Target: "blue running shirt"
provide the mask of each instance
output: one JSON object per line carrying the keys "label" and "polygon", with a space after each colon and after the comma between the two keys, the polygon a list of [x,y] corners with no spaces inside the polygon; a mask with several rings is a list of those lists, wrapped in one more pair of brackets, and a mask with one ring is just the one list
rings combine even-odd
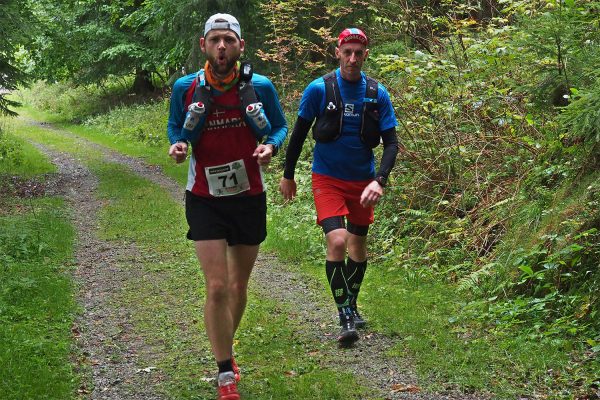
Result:
{"label": "blue running shirt", "polygon": [[[373,152],[368,146],[364,145],[360,138],[360,129],[364,98],[366,91],[366,79],[365,74],[361,72],[361,79],[356,82],[350,82],[343,79],[338,68],[336,74],[343,104],[342,136],[337,140],[326,143],[317,142],[314,150],[312,171],[316,173],[350,181],[358,181],[372,179],[375,175],[375,162]],[[322,77],[310,83],[306,88],[300,103],[298,115],[306,120],[313,121],[325,108],[326,97],[324,81]],[[379,83],[377,98],[380,116],[380,132],[396,127],[398,123],[387,90]]]}

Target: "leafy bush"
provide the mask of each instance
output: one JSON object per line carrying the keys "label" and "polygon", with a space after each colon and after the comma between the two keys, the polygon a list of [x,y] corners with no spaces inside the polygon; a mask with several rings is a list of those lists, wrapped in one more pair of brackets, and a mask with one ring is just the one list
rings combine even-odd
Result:
{"label": "leafy bush", "polygon": [[[597,172],[576,184],[566,179],[556,195],[546,195],[544,199],[521,208],[503,244],[498,249],[493,271],[487,270],[475,281],[480,299],[471,305],[476,309],[476,317],[497,334],[513,333],[539,341],[563,341],[567,344],[574,341],[579,352],[600,351],[600,337],[596,336],[600,329],[600,232],[600,187]],[[463,285],[472,289],[474,285]]]}
{"label": "leafy bush", "polygon": [[129,106],[123,106],[115,107],[107,113],[86,119],[85,124],[105,130],[107,134],[123,136],[130,139],[156,146],[165,146],[168,142],[166,132],[168,113],[168,101],[160,101],[152,103]]}
{"label": "leafy bush", "polygon": [[563,111],[558,120],[569,134],[565,135],[568,144],[572,144],[584,141],[591,148],[597,148],[597,144],[600,143],[600,79],[595,85],[588,90],[582,90],[581,92],[574,90],[575,100],[567,107]]}
{"label": "leafy bush", "polygon": [[48,112],[61,115],[66,121],[81,121],[88,116],[98,112],[98,98],[100,94],[99,88],[90,86],[78,86],[68,82],[59,82],[52,84],[48,84],[39,80],[28,89],[21,89],[21,95],[26,103],[34,107],[42,110]]}
{"label": "leafy bush", "polygon": [[[63,119],[71,122],[80,123],[96,115],[100,115],[108,112],[115,108],[121,108],[127,105],[142,104],[148,102],[148,97],[129,93],[130,80],[123,78],[110,78],[103,82],[99,82],[95,85],[80,85],[69,81],[50,83],[42,81],[35,82],[31,87],[20,91],[20,95],[24,102],[36,108],[58,115]],[[162,92],[155,92],[156,98],[162,98]]]}
{"label": "leafy bush", "polygon": [[516,32],[510,27],[490,27],[486,34],[461,37],[460,44],[455,37],[443,38],[437,51],[431,54],[413,50],[398,54],[377,54],[372,57],[371,66],[390,91],[393,103],[398,105],[401,140],[406,149],[396,167],[386,194],[387,201],[381,205],[379,222],[373,230],[374,234],[386,240],[383,250],[387,249],[407,261],[439,271],[447,271],[453,281],[477,264],[477,258],[488,255],[504,233],[516,184],[532,168],[544,138],[540,128],[545,122],[544,117],[532,114],[525,95],[517,90],[521,83],[532,78],[525,68],[516,68],[517,63],[523,63],[519,49],[513,46],[512,39]]}
{"label": "leafy bush", "polygon": [[522,33],[517,39],[516,45],[522,48],[522,54],[530,54],[537,61],[529,66],[537,78],[523,83],[523,87],[533,95],[533,100],[539,104],[559,106],[568,105],[571,88],[584,88],[590,86],[598,77],[597,63],[600,58],[600,49],[597,45],[600,38],[597,22],[597,10],[600,3],[596,1],[547,1],[536,2],[531,1],[517,2],[510,6],[520,10],[514,16]]}

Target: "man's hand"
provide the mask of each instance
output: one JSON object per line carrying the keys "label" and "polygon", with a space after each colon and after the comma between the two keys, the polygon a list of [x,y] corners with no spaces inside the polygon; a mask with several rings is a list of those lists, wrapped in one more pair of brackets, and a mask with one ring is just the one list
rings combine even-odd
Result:
{"label": "man's hand", "polygon": [[268,165],[270,163],[273,153],[275,147],[271,144],[261,144],[254,150],[253,157],[257,157],[257,163],[262,166]]}
{"label": "man's hand", "polygon": [[296,195],[297,186],[295,181],[294,179],[290,179],[282,178],[280,181],[280,191],[283,196],[285,200],[289,201],[293,199]]}
{"label": "man's hand", "polygon": [[360,204],[364,207],[370,207],[368,206],[374,207],[382,196],[383,194],[383,188],[377,181],[373,181],[367,185],[363,191],[361,195]]}
{"label": "man's hand", "polygon": [[174,159],[177,163],[181,163],[186,160],[188,150],[188,146],[186,142],[177,142],[172,145],[171,146],[169,150],[169,156]]}

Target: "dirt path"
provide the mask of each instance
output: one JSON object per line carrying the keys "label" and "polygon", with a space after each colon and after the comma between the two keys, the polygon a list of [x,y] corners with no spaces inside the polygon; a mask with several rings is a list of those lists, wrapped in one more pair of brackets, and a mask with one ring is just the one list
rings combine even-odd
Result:
{"label": "dirt path", "polygon": [[47,155],[58,168],[58,172],[46,185],[46,193],[64,195],[72,210],[72,219],[77,232],[75,254],[76,267],[75,278],[79,287],[78,299],[84,310],[73,328],[73,333],[79,347],[80,359],[76,361],[80,368],[87,369],[88,380],[83,382],[78,392],[85,397],[93,399],[161,399],[153,385],[162,378],[157,373],[151,376],[140,369],[137,353],[144,344],[141,338],[135,336],[128,311],[113,304],[115,296],[126,282],[135,279],[143,273],[140,253],[133,244],[126,245],[100,240],[97,236],[97,211],[102,207],[95,193],[98,180],[87,168],[69,154],[56,152],[35,143],[38,149]]}
{"label": "dirt path", "polygon": [[[39,149],[48,155],[59,168],[59,172],[52,186],[65,195],[73,210],[73,218],[77,233],[76,259],[77,263],[76,278],[80,285],[79,299],[84,308],[84,312],[74,332],[84,357],[83,364],[91,367],[90,382],[80,389],[84,397],[94,399],[161,399],[156,386],[163,378],[160,373],[146,374],[140,366],[139,353],[151,354],[143,338],[134,336],[128,310],[114,304],[115,293],[129,281],[144,273],[140,253],[135,246],[99,240],[96,235],[97,223],[96,211],[102,207],[95,195],[97,180],[82,164],[67,154],[54,152],[38,145]],[[408,360],[399,360],[385,355],[395,343],[394,339],[369,331],[363,331],[358,345],[351,349],[341,350],[337,348],[333,334],[338,328],[332,313],[330,302],[318,296],[320,283],[294,272],[274,256],[260,253],[251,282],[251,288],[261,296],[269,297],[286,304],[293,304],[295,312],[289,316],[299,323],[298,336],[306,343],[325,342],[322,365],[332,369],[344,364],[365,384],[376,390],[383,399],[433,400],[442,399],[482,399],[485,397],[454,392],[433,394],[410,390],[420,386]],[[40,125],[70,136],[97,150],[108,161],[128,166],[133,172],[165,188],[177,202],[182,202],[184,188],[161,173],[160,169],[146,164],[138,159],[122,155],[47,124]],[[299,305],[296,299],[304,299]]]}

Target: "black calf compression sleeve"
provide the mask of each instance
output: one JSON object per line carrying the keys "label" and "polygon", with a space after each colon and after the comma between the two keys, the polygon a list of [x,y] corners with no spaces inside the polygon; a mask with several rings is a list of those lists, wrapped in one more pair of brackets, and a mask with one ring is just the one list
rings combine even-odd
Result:
{"label": "black calf compression sleeve", "polygon": [[345,263],[344,261],[332,261],[326,260],[326,274],[332,293],[335,302],[339,312],[341,312],[343,307],[349,306],[349,298],[348,289],[344,275]]}
{"label": "black calf compression sleeve", "polygon": [[367,265],[367,260],[361,262],[357,262],[348,257],[344,275],[346,278],[350,301],[350,306],[356,306],[357,299],[360,289],[365,273]]}

